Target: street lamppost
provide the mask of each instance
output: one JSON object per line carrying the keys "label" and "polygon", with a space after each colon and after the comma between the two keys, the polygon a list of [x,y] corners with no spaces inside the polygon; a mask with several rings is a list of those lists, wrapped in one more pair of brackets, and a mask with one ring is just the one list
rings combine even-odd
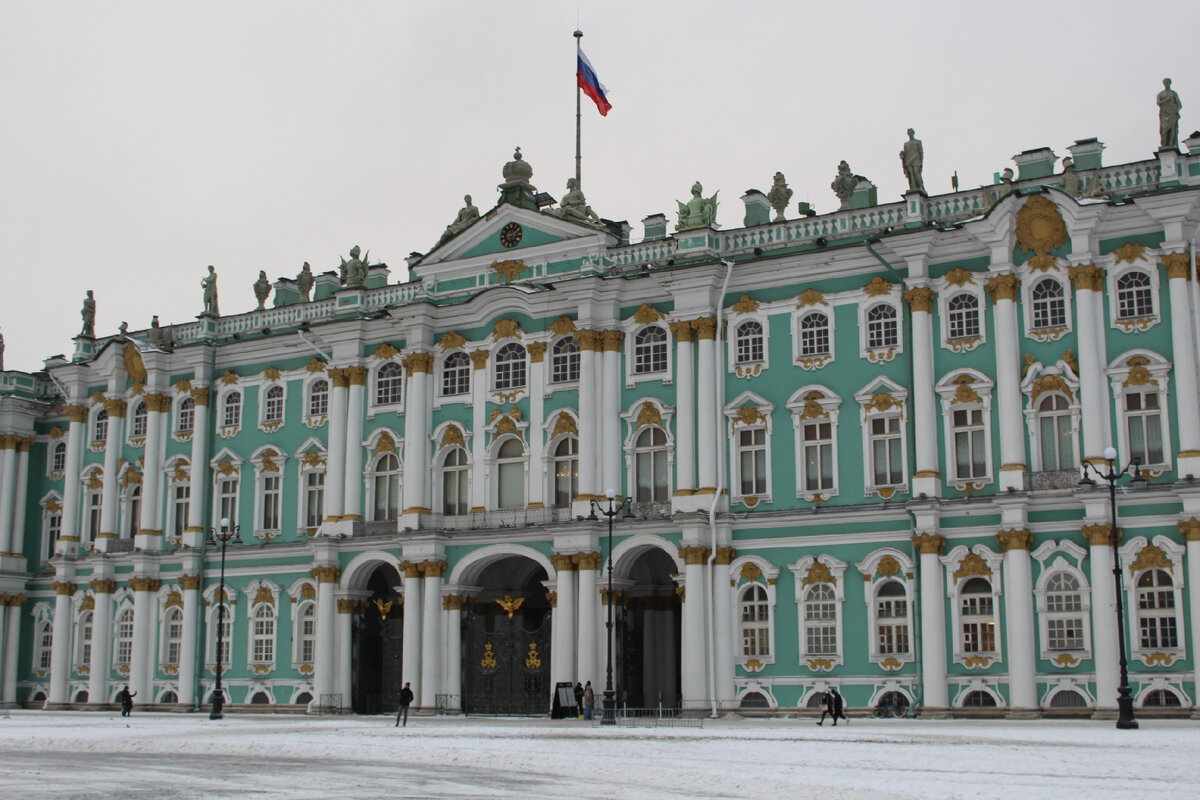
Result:
{"label": "street lamppost", "polygon": [[226,546],[230,540],[239,537],[240,526],[231,526],[229,518],[222,518],[218,530],[211,530],[212,536],[221,543],[221,559],[219,591],[217,597],[218,613],[216,649],[216,680],[212,700],[211,720],[223,719],[224,699],[222,685],[223,624],[225,615],[225,566]]}
{"label": "street lamppost", "polygon": [[1119,559],[1117,531],[1116,481],[1132,471],[1131,485],[1143,486],[1146,482],[1139,469],[1140,460],[1135,458],[1120,471],[1116,471],[1117,450],[1109,446],[1103,453],[1108,465],[1104,472],[1086,460],[1082,467],[1081,486],[1093,487],[1097,484],[1088,474],[1089,470],[1098,478],[1108,483],[1110,510],[1110,539],[1113,552],[1113,571],[1115,586],[1115,602],[1119,655],[1118,719],[1115,726],[1119,729],[1137,729],[1139,725],[1135,718],[1131,689],[1129,685],[1125,642],[1121,569]]}
{"label": "street lamppost", "polygon": [[614,518],[623,511],[622,519],[629,519],[633,517],[631,506],[631,498],[626,498],[614,507],[615,490],[610,488],[606,490],[607,510],[595,500],[591,500],[591,511],[587,519],[591,521],[598,521],[597,512],[608,518],[608,592],[606,632],[606,647],[607,655],[606,682],[603,699],[603,708],[602,725],[616,725],[616,703],[613,682],[613,606],[614,602],[613,589],[613,534]]}

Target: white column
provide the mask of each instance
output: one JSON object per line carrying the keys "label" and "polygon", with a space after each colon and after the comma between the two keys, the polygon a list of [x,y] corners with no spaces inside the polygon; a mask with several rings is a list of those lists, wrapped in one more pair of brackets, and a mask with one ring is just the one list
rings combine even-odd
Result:
{"label": "white column", "polygon": [[104,404],[108,415],[104,467],[100,532],[97,537],[96,550],[100,552],[106,552],[108,547],[107,541],[118,539],[119,503],[120,459],[124,436],[124,417],[127,409],[125,401],[118,398],[106,398]]}
{"label": "white column", "polygon": [[337,644],[336,663],[337,674],[336,681],[336,691],[341,697],[341,708],[352,708],[352,619],[360,607],[357,600],[349,598],[338,598],[335,639]]}
{"label": "white column", "polygon": [[574,335],[580,347],[579,415],[579,501],[574,509],[575,513],[589,513],[588,501],[599,497],[602,490],[598,485],[598,474],[596,469],[598,460],[599,434],[597,374],[598,352],[600,348],[600,332],[592,330],[579,330]]}
{"label": "white column", "polygon": [[185,574],[178,579],[182,590],[183,604],[182,608],[183,622],[178,679],[178,699],[180,704],[186,708],[191,707],[196,703],[197,673],[197,651],[200,633],[199,627],[200,615],[200,587],[201,579],[199,574]]}
{"label": "white column", "polygon": [[728,568],[735,556],[733,547],[719,547],[712,567],[713,603],[715,643],[716,697],[718,701],[733,701],[736,696],[735,679],[735,629],[733,594]]}
{"label": "white column", "polygon": [[317,598],[316,649],[314,671],[314,690],[317,695],[316,700],[320,704],[323,695],[334,694],[336,685],[336,638],[337,618],[336,589],[339,572],[338,568],[333,566],[315,567],[310,573],[318,580]]}
{"label": "white column", "polygon": [[1004,551],[1004,593],[1007,653],[1010,692],[1009,705],[1009,717],[1026,717],[1037,713],[1039,706],[1036,687],[1036,632],[1034,628],[1033,588],[1030,552],[1032,534],[1029,530],[1009,529],[996,535]]}
{"label": "white column", "polygon": [[[685,591],[683,607],[683,626],[682,639],[683,657],[682,696],[685,707],[702,707],[708,698],[706,642],[706,620],[707,598],[706,593],[707,561],[710,551],[706,548],[693,546],[680,548],[680,553],[685,562]],[[703,380],[701,380],[701,396],[703,396]],[[703,361],[703,348],[701,348],[701,358]],[[705,481],[702,473],[701,482]]]}
{"label": "white column", "polygon": [[147,702],[152,702],[150,695],[152,678],[151,663],[154,647],[155,596],[161,584],[160,580],[153,578],[132,578],[129,583],[134,590],[134,634],[130,667],[129,687]]}
{"label": "white column", "polygon": [[[9,548],[12,555],[24,558],[25,542],[25,527],[28,489],[29,455],[30,449],[35,440],[31,437],[16,437],[17,450],[16,499],[13,516],[12,537]],[[38,564],[44,559],[44,555],[35,548]]]}
{"label": "white column", "polygon": [[210,400],[211,391],[207,388],[191,388],[190,394],[195,404],[194,426],[191,442],[188,521],[183,537],[185,547],[200,548],[204,540],[206,513],[209,507],[209,492],[211,485],[209,462]]}
{"label": "white column", "polygon": [[346,423],[348,403],[349,370],[330,368],[328,372],[332,387],[329,405],[326,478],[324,504],[325,522],[341,522],[345,507],[345,478],[347,427]]}
{"label": "white column", "polygon": [[461,622],[462,609],[466,598],[459,595],[448,595],[443,600],[443,606],[446,612],[445,619],[446,659],[444,691],[450,695],[449,710],[461,710],[462,674],[462,645]]}
{"label": "white column", "polygon": [[934,294],[930,288],[917,287],[906,291],[905,296],[911,308],[913,384],[913,423],[917,470],[912,477],[912,497],[918,497],[923,493],[929,497],[940,496],[941,486],[936,436],[919,434],[937,430],[937,408],[933,364],[933,334],[931,310]]}
{"label": "white column", "polygon": [[0,556],[8,555],[11,551],[15,554],[17,547],[13,545],[16,538],[14,530],[14,512],[17,500],[17,447],[20,437],[10,434],[0,434]]}
{"label": "white column", "polygon": [[527,482],[528,496],[528,506],[535,509],[545,507],[547,483],[545,476],[547,469],[544,458],[545,392],[546,381],[545,342],[533,342],[529,344],[530,367],[528,383],[529,387],[529,431],[528,478]]}
{"label": "white column", "polygon": [[[1119,683],[1118,644],[1115,614],[1116,599],[1113,572],[1113,551],[1111,543],[1110,527],[1106,524],[1084,526],[1083,531],[1090,544],[1088,557],[1092,596],[1092,625],[1093,659],[1096,675],[1096,717],[1107,718],[1114,716],[1117,709],[1117,691]],[[1081,343],[1087,337],[1078,337]]]}
{"label": "white column", "polygon": [[401,683],[409,682],[416,685],[412,687],[416,698],[421,698],[422,661],[423,581],[421,574],[420,564],[406,561],[400,564],[404,574],[404,589],[403,600],[404,604]]}
{"label": "white column", "polygon": [[362,497],[364,493],[363,478],[363,444],[364,394],[368,368],[361,366],[353,366],[346,369],[349,374],[345,435],[344,484],[344,510],[342,518],[345,521],[362,521]]}
{"label": "white column", "polygon": [[[718,463],[717,437],[722,434],[716,423],[715,370],[715,318],[705,318],[694,321],[698,342],[697,347],[697,379],[696,383],[697,405],[698,474],[698,494],[713,494],[716,490]],[[685,697],[687,693],[685,680]]]}
{"label": "white column", "polygon": [[563,554],[555,554],[550,558],[557,572],[557,606],[553,613],[557,624],[554,628],[552,647],[556,669],[552,676],[552,682],[569,682],[573,684],[579,680],[575,657],[575,625],[577,593],[575,563],[571,556]]}
{"label": "white column", "polygon": [[[1200,520],[1193,518],[1179,524],[1180,531],[1186,536],[1186,551],[1188,586],[1188,618],[1190,622],[1190,640],[1193,644],[1193,653],[1197,652],[1200,641],[1200,588],[1200,552]],[[1196,686],[1200,686],[1200,663],[1193,659],[1193,680]],[[1192,718],[1200,718],[1200,708],[1193,705]]]}
{"label": "white column", "polygon": [[487,363],[488,351],[483,349],[471,352],[473,365],[472,380],[472,420],[470,497],[471,501],[470,512],[481,512],[486,510],[487,487],[486,474],[486,410],[488,389],[487,380]]}
{"label": "white column", "polygon": [[598,656],[601,631],[597,626],[599,619],[599,611],[597,577],[601,561],[599,553],[576,554],[576,564],[578,571],[578,610],[577,681],[584,682],[591,680],[594,688],[603,686],[603,672]]}
{"label": "white column", "polygon": [[408,376],[404,436],[404,514],[430,513],[429,477],[431,469],[429,450],[430,433],[428,396],[432,357],[424,353],[413,353],[404,361]]}
{"label": "white column", "polygon": [[6,612],[7,620],[5,626],[4,664],[2,682],[0,682],[0,704],[7,705],[13,705],[16,701],[16,689],[19,664],[20,622],[22,605],[27,598],[23,595],[10,595]]}
{"label": "white column", "polygon": [[[1194,399],[1200,396],[1197,384],[1196,355],[1191,327],[1194,311],[1191,307],[1189,282],[1191,274],[1187,252],[1163,255],[1162,262],[1168,274],[1171,306],[1172,348],[1177,397]],[[1200,478],[1200,403],[1186,400],[1178,403],[1177,415],[1180,447],[1178,474],[1183,475],[1191,474]]]}
{"label": "white column", "polygon": [[624,495],[621,478],[622,446],[620,407],[620,394],[623,383],[620,367],[621,352],[624,335],[622,330],[605,330],[602,334],[601,383],[602,389],[600,421],[601,425],[602,477],[602,490],[613,489],[619,499]]}
{"label": "white column", "polygon": [[62,572],[60,567],[59,579],[51,585],[56,592],[53,628],[50,680],[47,707],[54,707],[67,702],[67,684],[69,676],[72,633],[74,628],[72,616],[72,599],[76,586],[68,579],[70,574]]}
{"label": "white column", "polygon": [[441,618],[442,614],[441,589],[447,564],[443,561],[426,561],[421,565],[424,575],[423,584],[422,617],[421,676],[419,690],[420,706],[427,709],[436,708],[436,695],[442,693],[442,646]]}
{"label": "white column", "polygon": [[163,465],[163,437],[167,412],[170,407],[170,398],[163,394],[149,394],[144,398],[148,413],[143,468],[141,513],[135,546],[144,550],[161,550],[163,543],[161,488]]}
{"label": "white column", "polygon": [[679,321],[669,325],[678,342],[674,366],[676,390],[676,437],[675,442],[676,496],[694,495],[696,487],[696,411],[693,333],[691,322]]}
{"label": "white column", "polygon": [[1077,336],[1079,352],[1081,418],[1083,431],[1081,458],[1100,460],[1111,437],[1105,377],[1106,358],[1104,346],[1104,317],[1101,305],[1105,270],[1086,264],[1072,267],[1070,273],[1076,292],[1076,330],[1093,332],[1093,335]]}
{"label": "white column", "polygon": [[673,606],[667,603],[665,608],[658,616],[658,627],[661,632],[658,650],[659,659],[660,681],[664,705],[671,706],[675,703],[679,695],[677,666],[679,647],[679,638]]}
{"label": "white column", "polygon": [[108,678],[111,667],[110,658],[111,649],[112,594],[115,590],[115,581],[108,579],[95,579],[90,582],[95,601],[91,640],[88,703],[92,705],[105,705],[109,702],[108,691]]}
{"label": "white column", "polygon": [[1025,444],[1028,439],[1023,418],[1020,370],[1019,339],[1016,304],[1019,281],[1013,274],[996,275],[987,282],[994,304],[995,326],[996,384],[1001,464],[999,474],[999,491],[1023,491],[1026,462]]}
{"label": "white column", "polygon": [[80,539],[80,502],[82,490],[80,474],[86,429],[87,407],[80,405],[71,405],[64,408],[69,420],[64,478],[62,530],[55,550],[56,554],[71,554],[77,552]]}
{"label": "white column", "polygon": [[945,543],[944,537],[938,535],[922,534],[914,537],[914,543],[920,551],[920,581],[921,601],[920,606],[923,707],[936,715],[949,706],[947,679],[946,652],[945,597],[943,577],[940,556]]}

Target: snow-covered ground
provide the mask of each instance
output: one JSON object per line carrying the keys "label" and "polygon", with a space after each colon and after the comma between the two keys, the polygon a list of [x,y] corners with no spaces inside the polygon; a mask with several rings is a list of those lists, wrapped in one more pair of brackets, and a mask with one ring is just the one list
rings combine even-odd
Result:
{"label": "snow-covered ground", "polygon": [[237,714],[215,723],[203,715],[90,713],[11,711],[0,716],[0,798],[18,800],[92,798],[175,800],[182,798],[356,798],[481,798],[649,800],[667,798],[787,798],[791,800],[914,798],[999,798],[1021,800],[1200,798],[1200,722],[1181,720],[1143,720],[1139,731],[1117,731],[1109,721],[922,721],[853,719],[850,725],[816,727],[811,719],[705,721],[703,728],[599,728],[580,721],[414,717],[406,728],[395,728],[390,717],[315,718]]}

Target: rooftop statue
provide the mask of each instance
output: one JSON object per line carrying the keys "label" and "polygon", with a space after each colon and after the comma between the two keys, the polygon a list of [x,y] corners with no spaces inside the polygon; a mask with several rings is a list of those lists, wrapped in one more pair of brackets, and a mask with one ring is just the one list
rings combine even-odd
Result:
{"label": "rooftop statue", "polygon": [[166,344],[166,337],[161,329],[158,315],[153,315],[150,327],[147,333],[147,343],[151,348],[160,349]]}
{"label": "rooftop statue", "polygon": [[679,219],[675,230],[682,231],[705,227],[712,227],[715,222],[718,191],[712,197],[707,199],[702,196],[703,189],[701,183],[697,181],[691,188],[692,197],[687,203],[677,202]]}
{"label": "rooftop statue", "polygon": [[575,178],[568,178],[567,183],[567,192],[560,202],[558,209],[550,209],[548,213],[559,218],[570,221],[588,223],[599,223],[599,218],[587,203],[585,196]]}
{"label": "rooftop statue", "polygon": [[208,269],[208,274],[202,280],[204,310],[202,315],[211,316],[220,316],[218,306],[217,281],[217,275],[213,266],[209,264]]}
{"label": "rooftop statue", "polygon": [[840,210],[847,210],[858,182],[857,178],[852,172],[847,161],[843,160],[839,163],[837,176],[831,184],[831,188],[840,201]]}
{"label": "rooftop statue", "polygon": [[[349,254],[352,258],[348,261],[342,258],[340,267],[342,284],[347,288],[360,288],[364,286],[367,272],[366,259],[359,259],[360,248],[356,245],[351,248]],[[369,258],[369,251],[367,257]]]}
{"label": "rooftop statue", "polygon": [[128,329],[128,325],[127,321],[122,321],[119,326],[118,333],[119,336],[123,336],[127,335]]}
{"label": "rooftop statue", "polygon": [[1178,148],[1178,126],[1182,104],[1178,95],[1171,87],[1172,82],[1170,78],[1163,78],[1164,89],[1158,93],[1156,101],[1159,108],[1160,126],[1160,147],[1165,148]]}
{"label": "rooftop statue", "polygon": [[464,207],[460,209],[454,221],[447,226],[438,244],[441,244],[470,227],[480,216],[479,209],[473,204],[471,195],[464,195]]}
{"label": "rooftop statue", "polygon": [[271,286],[270,282],[267,278],[265,271],[260,270],[259,276],[254,285],[254,290],[257,302],[257,310],[264,310],[266,302],[269,296],[271,290]]}
{"label": "rooftop statue", "polygon": [[94,298],[93,290],[88,289],[83,303],[81,313],[83,323],[81,331],[79,335],[82,337],[95,338],[95,314],[96,306]]}
{"label": "rooftop statue", "polygon": [[296,278],[296,282],[301,302],[308,302],[311,289],[315,281],[309,262],[304,262],[302,269]]}
{"label": "rooftop statue", "polygon": [[915,137],[915,130],[910,127],[907,131],[908,139],[904,144],[900,156],[904,172],[909,184],[909,190],[924,192],[925,188],[923,182],[923,143]]}
{"label": "rooftop statue", "polygon": [[1072,197],[1078,197],[1080,193],[1080,180],[1075,170],[1073,159],[1069,156],[1063,158],[1062,191]]}
{"label": "rooftop statue", "polygon": [[794,193],[788,186],[783,173],[776,171],[772,187],[767,196],[770,207],[777,213],[773,222],[781,222],[785,221],[784,213]]}

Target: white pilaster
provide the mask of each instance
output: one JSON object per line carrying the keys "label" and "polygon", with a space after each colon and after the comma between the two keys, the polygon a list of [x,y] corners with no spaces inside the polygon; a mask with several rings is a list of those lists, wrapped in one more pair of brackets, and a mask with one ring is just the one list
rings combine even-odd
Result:
{"label": "white pilaster", "polygon": [[450,710],[461,710],[462,674],[461,654],[462,640],[462,608],[466,598],[459,595],[452,595],[444,598],[446,628],[445,632],[446,644],[446,662],[444,691],[451,696]]}
{"label": "white pilaster", "polygon": [[556,555],[551,558],[557,572],[557,606],[553,613],[557,625],[553,633],[552,651],[555,655],[556,669],[552,676],[552,682],[574,682],[578,680],[575,656],[575,627],[577,591],[575,565],[571,557],[567,555]]}
{"label": "white pilaster", "polygon": [[594,687],[603,687],[603,671],[598,658],[598,647],[602,633],[597,627],[599,620],[599,599],[597,583],[597,577],[600,566],[600,557],[598,553],[578,554],[576,563],[578,567],[578,646],[577,681],[585,682],[591,679]]}
{"label": "white pilaster", "polygon": [[[429,452],[430,418],[429,406],[430,378],[429,372],[432,368],[432,357],[422,352],[408,356],[405,362],[409,374],[407,388],[404,441],[404,486],[405,500],[403,514],[430,513],[429,477],[431,468]],[[405,523],[415,529],[418,525]]]}
{"label": "white pilaster", "polygon": [[19,653],[21,606],[26,597],[19,595],[10,598],[9,604],[5,610],[7,618],[4,634],[4,660],[3,675],[0,681],[0,705],[14,705],[16,701],[17,676],[19,669]]}
{"label": "white pilaster", "polygon": [[[12,531],[12,537],[9,546],[9,551],[13,556],[24,557],[25,543],[25,525],[28,500],[29,457],[30,449],[34,441],[33,437],[18,437],[17,445],[16,482],[15,506],[13,514]],[[43,560],[44,555],[35,548],[38,564]]]}
{"label": "white pilaster", "polygon": [[182,591],[183,604],[182,608],[183,622],[178,679],[178,699],[180,704],[186,708],[194,706],[197,701],[196,691],[197,683],[197,650],[199,638],[201,569],[198,562],[184,566],[193,573],[182,575],[179,580]]}
{"label": "white pilaster", "polygon": [[733,593],[729,573],[729,567],[735,555],[732,547],[720,547],[712,569],[713,603],[715,644],[716,698],[720,703],[732,702],[736,696],[735,677],[735,627]]}
{"label": "white pilaster", "polygon": [[337,645],[336,662],[336,693],[340,695],[342,709],[352,708],[352,619],[358,608],[356,600],[339,598],[335,637]]}
{"label": "white pilaster", "polygon": [[108,678],[111,667],[110,661],[112,634],[111,626],[112,616],[112,594],[115,589],[115,582],[110,579],[99,578],[89,582],[94,594],[95,605],[93,610],[88,697],[90,705],[103,706],[109,702],[108,689]]}
{"label": "white pilaster", "polygon": [[422,695],[422,654],[423,632],[422,633],[424,588],[420,564],[406,561],[401,564],[404,574],[404,584],[403,603],[404,621],[403,630],[401,683],[412,682],[415,697],[419,699]]}
{"label": "white pilaster", "polygon": [[326,482],[324,502],[325,522],[340,522],[345,512],[345,483],[348,395],[350,374],[348,369],[330,368],[328,373],[332,386],[329,403]]}
{"label": "white pilaster", "polygon": [[530,344],[529,387],[529,455],[528,459],[529,471],[529,478],[527,482],[529,508],[543,508],[546,504],[547,482],[544,477],[545,467],[544,443],[545,407],[546,366],[545,355],[546,343],[536,342]]}
{"label": "white pilaster", "polygon": [[[716,490],[718,462],[717,437],[721,434],[716,422],[715,371],[715,318],[702,318],[695,321],[697,333],[697,411],[698,469],[698,494],[713,494]],[[685,698],[687,693],[685,680]]]}
{"label": "white pilaster", "polygon": [[108,541],[118,539],[119,480],[120,456],[124,438],[124,419],[126,412],[126,402],[118,398],[107,398],[104,402],[107,412],[107,434],[105,451],[100,532],[95,545],[97,551],[106,552],[108,548]]}
{"label": "white pilaster", "polygon": [[363,471],[363,448],[361,442],[363,435],[364,397],[367,369],[362,366],[353,366],[346,369],[350,375],[347,399],[344,470],[344,511],[342,517],[343,521],[362,521]]}
{"label": "white pilaster", "polygon": [[1032,534],[1027,530],[1010,529],[999,533],[997,537],[1004,550],[1004,593],[1007,653],[1010,692],[1009,705],[1009,717],[1027,717],[1038,713],[1038,705],[1036,686],[1036,660],[1035,645],[1037,637],[1034,627],[1033,586],[1030,553]]}
{"label": "white pilaster", "polygon": [[989,279],[988,286],[994,302],[996,374],[996,390],[998,413],[1001,464],[998,477],[1000,491],[1023,491],[1026,466],[1025,446],[1027,439],[1022,408],[1018,326],[1016,304],[1019,280],[1011,274],[1002,274]]}
{"label": "white pilaster", "polygon": [[[706,580],[707,574],[706,563],[710,550],[702,547],[681,547],[681,554],[685,561],[685,591],[683,607],[683,627],[682,638],[683,658],[682,681],[682,700],[685,708],[703,707],[708,697],[706,639],[706,615],[707,605]],[[701,358],[703,361],[703,348],[701,348]],[[701,385],[703,391],[703,379]]]}
{"label": "white pilaster", "polygon": [[316,649],[314,671],[314,690],[317,696],[315,700],[320,704],[323,695],[334,694],[336,685],[336,640],[337,618],[336,588],[339,575],[338,568],[331,566],[315,567],[313,571],[318,581],[317,598]]}
{"label": "white pilaster", "polygon": [[442,612],[441,591],[446,565],[446,561],[427,561],[422,564],[424,576],[423,581],[422,618],[421,675],[418,698],[421,707],[431,709],[436,708],[436,696],[442,692],[442,639],[441,622]]}
{"label": "white pilaster", "polygon": [[912,359],[913,381],[913,426],[918,435],[914,436],[916,455],[916,471],[912,477],[912,494],[913,498],[941,496],[941,482],[936,436],[918,434],[937,430],[937,407],[933,363],[934,352],[931,308],[934,298],[934,292],[927,287],[917,286],[907,291],[905,297],[910,306],[913,348]]}
{"label": "white pilaster", "polygon": [[1118,644],[1115,614],[1116,599],[1113,572],[1113,551],[1108,524],[1084,526],[1084,533],[1090,544],[1088,557],[1092,597],[1092,626],[1093,658],[1096,674],[1096,718],[1107,718],[1115,716],[1117,709],[1117,690],[1119,682]]}
{"label": "white pilaster", "polygon": [[[1190,278],[1191,272],[1187,253],[1176,253],[1163,256],[1163,264],[1167,271],[1171,306],[1171,328],[1176,396],[1180,398],[1200,398],[1197,384],[1196,355],[1191,327],[1195,310],[1191,308]],[[1180,448],[1178,470],[1179,475],[1200,477],[1200,402],[1183,401],[1178,404],[1177,415]]]}
{"label": "white pilaster", "polygon": [[623,496],[621,477],[622,449],[620,406],[620,394],[623,383],[620,372],[621,351],[624,334],[619,330],[605,330],[603,334],[603,347],[601,363],[602,379],[601,415],[602,490],[613,488],[618,498]]}
{"label": "white pilaster", "polygon": [[80,540],[80,502],[82,491],[80,474],[86,428],[87,408],[81,405],[70,405],[65,410],[69,419],[64,479],[62,530],[55,550],[56,554],[64,555],[77,552]]}
{"label": "white pilaster", "polygon": [[[1193,519],[1179,525],[1186,538],[1186,550],[1188,585],[1188,618],[1190,622],[1190,640],[1195,648],[1200,636],[1200,590],[1196,589],[1200,586],[1200,521]],[[1200,664],[1193,660],[1193,680],[1196,686],[1200,686]],[[1193,705],[1192,718],[1200,718],[1200,706]]]}
{"label": "white pilaster", "polygon": [[209,435],[211,419],[210,397],[212,392],[207,388],[191,388],[190,393],[195,403],[195,411],[191,444],[189,482],[189,504],[187,525],[183,537],[184,547],[201,548],[205,538],[205,513],[209,506],[208,497],[211,484],[209,465]]}
{"label": "white pilaster", "polygon": [[1105,369],[1106,363],[1103,309],[1101,305],[1104,271],[1088,264],[1071,267],[1071,276],[1075,289],[1077,314],[1076,330],[1092,334],[1077,336],[1079,352],[1081,420],[1083,430],[1081,458],[1100,460],[1111,438],[1108,397],[1105,385]]}
{"label": "white pilaster", "polygon": [[[471,386],[472,392],[472,436],[470,445],[471,457],[470,499],[471,505],[470,512],[486,511],[487,486],[486,475],[486,412],[488,388],[487,358],[489,354],[485,349],[472,352],[473,369]],[[413,672],[414,677],[420,673]]]}
{"label": "white pilaster", "polygon": [[[76,586],[70,580],[71,575],[70,566],[60,565],[58,569],[57,580],[52,586],[56,592],[51,659],[50,683],[47,704],[47,709],[67,703],[67,684],[69,676],[72,633],[74,629],[72,614],[72,599]],[[1,632],[0,641],[3,641]]]}
{"label": "white pilaster", "polygon": [[934,716],[942,714],[949,704],[948,696],[946,654],[945,595],[940,557],[944,544],[944,536],[929,534],[914,536],[915,543],[920,551],[921,629],[923,700],[924,709]]}
{"label": "white pilaster", "polygon": [[579,497],[573,508],[574,514],[586,514],[590,512],[589,500],[601,497],[597,470],[600,422],[598,418],[597,375],[598,352],[600,347],[600,332],[591,330],[576,331],[575,337],[580,346],[579,421]]}
{"label": "white pilaster", "polygon": [[17,500],[17,443],[19,436],[4,434],[0,436],[0,557],[8,555],[12,550],[15,556],[14,512]]}
{"label": "white pilaster", "polygon": [[147,698],[142,702],[153,702],[150,698],[153,674],[154,634],[156,617],[156,593],[160,585],[159,579],[135,578],[129,582],[134,589],[134,634],[130,670],[130,690],[136,692],[140,698]]}
{"label": "white pilaster", "polygon": [[161,488],[164,450],[163,443],[167,412],[170,406],[170,398],[162,394],[149,394],[144,398],[147,408],[147,426],[142,473],[142,499],[138,533],[134,545],[145,551],[162,550],[163,538]]}
{"label": "white pilaster", "polygon": [[694,494],[696,487],[696,424],[695,371],[693,353],[693,333],[689,321],[672,323],[671,328],[677,340],[676,355],[674,366],[676,389],[676,426],[675,453],[676,483],[675,494],[682,496]]}

